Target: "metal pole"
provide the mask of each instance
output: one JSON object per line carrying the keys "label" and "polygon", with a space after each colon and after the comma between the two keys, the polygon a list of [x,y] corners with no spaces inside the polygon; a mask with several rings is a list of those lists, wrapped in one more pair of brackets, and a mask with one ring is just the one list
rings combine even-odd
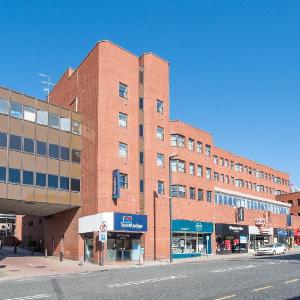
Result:
{"label": "metal pole", "polygon": [[172,253],[173,255],[172,246],[172,239],[173,235],[172,228],[172,217],[173,219],[172,212],[172,190],[171,192],[172,184],[172,179],[171,162],[171,157],[169,157],[169,206],[170,230],[170,250],[170,263],[174,262],[173,261],[173,258]]}

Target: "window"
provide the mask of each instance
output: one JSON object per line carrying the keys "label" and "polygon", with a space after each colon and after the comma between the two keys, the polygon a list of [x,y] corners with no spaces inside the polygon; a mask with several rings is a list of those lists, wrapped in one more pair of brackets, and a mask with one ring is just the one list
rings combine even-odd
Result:
{"label": "window", "polygon": [[75,163],[80,163],[80,158],[81,154],[80,156],[80,151],[75,149],[72,149],[72,162]]}
{"label": "window", "polygon": [[126,99],[128,98],[128,86],[122,83],[119,83],[119,96]]}
{"label": "window", "polygon": [[76,192],[80,192],[80,179],[71,178],[71,191]]}
{"label": "window", "polygon": [[293,201],[292,200],[288,200],[288,203],[292,205],[290,206],[293,206]]}
{"label": "window", "polygon": [[197,141],[197,151],[198,153],[202,153],[202,142]]}
{"label": "window", "polygon": [[36,141],[36,150],[37,154],[42,156],[46,156],[46,143],[41,141]]}
{"label": "window", "polygon": [[46,174],[42,173],[38,173],[37,171],[36,176],[36,186],[41,187],[46,187]]}
{"label": "window", "polygon": [[37,124],[43,125],[47,126],[48,124],[48,112],[40,110],[37,110]]}
{"label": "window", "polygon": [[9,168],[9,175],[8,179],[9,183],[19,184],[20,182],[20,171],[19,169]]}
{"label": "window", "polygon": [[158,194],[163,195],[164,195],[164,182],[162,181],[158,181]]}
{"label": "window", "polygon": [[219,181],[219,173],[218,172],[214,172],[214,179],[215,181]]}
{"label": "window", "polygon": [[9,144],[9,148],[13,150],[21,151],[21,144],[22,140],[20,136],[12,135],[10,135]]}
{"label": "window", "polygon": [[185,172],[185,161],[181,160],[171,160],[171,170],[176,172],[177,171],[181,172]]}
{"label": "window", "polygon": [[36,109],[31,107],[24,106],[24,120],[32,122],[36,122]]}
{"label": "window", "polygon": [[60,189],[63,190],[69,191],[69,179],[70,178],[61,176],[60,179]]}
{"label": "window", "polygon": [[185,137],[181,135],[177,134],[172,134],[171,137],[171,146],[185,147]]}
{"label": "window", "polygon": [[203,175],[203,167],[201,165],[197,165],[197,175],[198,177],[202,177]]}
{"label": "window", "polygon": [[195,188],[194,187],[190,187],[189,190],[190,195],[190,199],[195,200]]}
{"label": "window", "polygon": [[234,182],[234,177],[231,177],[230,180],[230,182],[233,186]]}
{"label": "window", "polygon": [[297,199],[297,203],[299,207],[300,205],[300,199]]}
{"label": "window", "polygon": [[195,167],[194,163],[190,163],[189,166],[189,174],[191,175],[195,175]]}
{"label": "window", "polygon": [[144,163],[144,152],[140,151],[139,154],[139,161],[140,165],[143,165]]}
{"label": "window", "polygon": [[163,141],[164,139],[164,128],[158,126],[157,129],[156,135],[159,140]]}
{"label": "window", "polygon": [[210,168],[206,168],[206,179],[209,180],[211,179],[211,169]]}
{"label": "window", "polygon": [[81,123],[77,121],[73,120],[72,121],[72,133],[76,135],[81,135]]}
{"label": "window", "polygon": [[171,188],[171,194],[173,197],[184,198],[186,197],[186,187],[181,185],[172,185]]}
{"label": "window", "polygon": [[203,189],[198,189],[198,199],[199,201],[203,201]]}
{"label": "window", "polygon": [[67,132],[70,132],[71,128],[71,120],[69,118],[61,117],[60,120],[60,129]]}
{"label": "window", "polygon": [[157,153],[157,166],[162,167],[164,166],[164,155],[160,153]]}
{"label": "window", "polygon": [[212,192],[211,191],[207,191],[207,195],[206,199],[207,197],[207,202],[212,202]]}
{"label": "window", "polygon": [[139,100],[139,109],[142,110],[144,109],[144,101],[143,97],[140,97]]}
{"label": "window", "polygon": [[9,101],[2,98],[0,98],[0,113],[3,114],[8,115],[9,111]]}
{"label": "window", "polygon": [[228,184],[229,182],[229,176],[227,174],[225,177],[225,183]]}
{"label": "window", "polygon": [[140,70],[139,73],[139,83],[142,84],[144,83],[144,75],[143,71]]}
{"label": "window", "polygon": [[140,193],[144,193],[144,180],[141,179],[140,182]]}
{"label": "window", "polygon": [[68,147],[65,147],[61,146],[60,149],[60,159],[62,160],[69,161],[70,157],[69,156],[70,152]]}
{"label": "window", "polygon": [[128,118],[127,114],[121,113],[120,111],[119,116],[119,127],[126,128],[127,128],[127,124]]}
{"label": "window", "polygon": [[24,137],[23,151],[29,153],[34,154],[35,152],[34,145],[34,141],[33,139],[25,138]]}
{"label": "window", "polygon": [[224,164],[225,167],[228,167],[229,163],[228,159],[225,159]]}
{"label": "window", "polygon": [[143,124],[139,124],[139,136],[142,137],[144,136],[144,129]]}
{"label": "window", "polygon": [[21,104],[14,102],[10,102],[10,116],[13,117],[20,119],[23,119],[23,109],[22,104]]}
{"label": "window", "polygon": [[189,150],[194,151],[194,140],[190,138],[189,139],[188,146]]}
{"label": "window", "polygon": [[120,173],[120,187],[124,189],[128,189],[128,175],[123,173]]}
{"label": "window", "polygon": [[7,134],[2,132],[0,132],[0,147],[7,148]]}
{"label": "window", "polygon": [[218,163],[218,156],[214,155],[213,160],[214,164],[217,165]]}
{"label": "window", "polygon": [[224,166],[224,158],[221,157],[220,160],[220,165],[223,166]]}
{"label": "window", "polygon": [[221,174],[220,177],[220,181],[223,182],[224,182],[224,174]]}
{"label": "window", "polygon": [[59,157],[59,146],[54,144],[49,144],[49,157],[51,158],[58,159]]}
{"label": "window", "polygon": [[58,115],[51,113],[49,113],[49,126],[52,128],[56,129],[60,129],[60,119]]}
{"label": "window", "polygon": [[0,169],[0,182],[6,182],[6,168],[1,166]]}
{"label": "window", "polygon": [[23,170],[23,184],[26,185],[34,185],[34,173],[31,171],[29,171]]}
{"label": "window", "polygon": [[164,108],[164,102],[160,100],[157,100],[157,105],[156,106],[158,114],[159,113],[163,114]]}
{"label": "window", "polygon": [[129,157],[128,156],[128,151],[127,146],[128,148],[127,144],[119,142],[119,156],[125,158]]}
{"label": "window", "polygon": [[206,145],[205,150],[205,154],[208,156],[212,155],[211,154],[211,146],[210,145]]}

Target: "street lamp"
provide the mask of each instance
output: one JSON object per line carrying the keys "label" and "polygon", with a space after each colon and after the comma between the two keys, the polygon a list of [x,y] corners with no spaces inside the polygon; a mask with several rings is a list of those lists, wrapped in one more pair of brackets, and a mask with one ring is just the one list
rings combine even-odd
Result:
{"label": "street lamp", "polygon": [[175,154],[170,156],[169,157],[169,212],[170,230],[170,243],[169,247],[170,255],[170,263],[174,262],[173,261],[172,253],[173,255],[172,246],[172,238],[173,234],[172,229],[172,218],[173,220],[172,211],[172,190],[171,192],[172,184],[172,174],[171,163],[172,159],[176,158],[179,155]]}

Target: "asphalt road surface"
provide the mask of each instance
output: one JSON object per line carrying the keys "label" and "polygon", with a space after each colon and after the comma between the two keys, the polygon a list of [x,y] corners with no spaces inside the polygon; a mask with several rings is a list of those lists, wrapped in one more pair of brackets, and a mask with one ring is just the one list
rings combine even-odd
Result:
{"label": "asphalt road surface", "polygon": [[220,300],[235,299],[300,299],[300,254],[288,254],[281,256],[267,256],[243,258],[235,258],[219,261],[206,261],[149,267],[134,268],[102,272],[86,273],[19,279],[0,282],[0,300],[61,299],[156,299],[216,299]]}

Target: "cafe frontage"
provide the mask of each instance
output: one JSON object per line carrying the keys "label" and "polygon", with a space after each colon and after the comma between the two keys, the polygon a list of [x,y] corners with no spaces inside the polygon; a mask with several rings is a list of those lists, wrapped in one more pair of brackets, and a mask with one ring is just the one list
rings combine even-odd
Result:
{"label": "cafe frontage", "polygon": [[212,254],[212,234],[214,230],[213,223],[209,222],[198,221],[190,220],[172,220],[172,257],[176,259],[181,258],[187,258],[198,257],[202,255],[208,255]]}

